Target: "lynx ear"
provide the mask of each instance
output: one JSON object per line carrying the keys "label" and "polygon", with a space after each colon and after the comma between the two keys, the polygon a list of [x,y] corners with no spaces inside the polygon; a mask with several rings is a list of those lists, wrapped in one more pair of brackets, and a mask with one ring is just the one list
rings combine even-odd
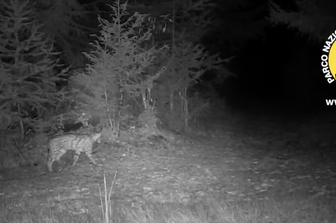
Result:
{"label": "lynx ear", "polygon": [[95,141],[99,142],[101,138],[102,133],[100,132],[101,133],[96,133],[93,137]]}

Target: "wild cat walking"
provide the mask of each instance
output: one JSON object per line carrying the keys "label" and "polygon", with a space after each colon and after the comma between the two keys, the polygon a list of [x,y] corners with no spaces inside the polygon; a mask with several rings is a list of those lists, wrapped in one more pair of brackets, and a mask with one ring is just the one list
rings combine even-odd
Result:
{"label": "wild cat walking", "polygon": [[93,164],[98,165],[94,159],[92,155],[92,151],[93,143],[96,142],[100,143],[101,137],[101,133],[94,133],[96,134],[86,135],[68,134],[56,137],[50,140],[49,145],[49,155],[47,163],[48,171],[52,173],[53,169],[52,166],[54,162],[59,160],[68,150],[75,150],[74,160],[72,165],[74,166],[78,160],[79,156],[83,152],[86,154]]}

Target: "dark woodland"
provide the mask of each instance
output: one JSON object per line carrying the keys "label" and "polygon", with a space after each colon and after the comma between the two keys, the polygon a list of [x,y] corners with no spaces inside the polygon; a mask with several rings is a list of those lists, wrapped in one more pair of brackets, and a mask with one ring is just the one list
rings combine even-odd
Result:
{"label": "dark woodland", "polygon": [[278,223],[282,222],[331,223],[336,220],[336,141],[332,131],[336,126],[336,53],[336,1],[327,0],[127,0],[0,0],[0,223],[35,222],[87,222],[91,223],[134,222],[144,223],[159,222]]}

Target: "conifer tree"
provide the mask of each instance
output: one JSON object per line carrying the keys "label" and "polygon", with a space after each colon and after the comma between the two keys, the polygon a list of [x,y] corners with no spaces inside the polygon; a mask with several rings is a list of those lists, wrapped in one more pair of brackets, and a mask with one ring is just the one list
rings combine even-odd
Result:
{"label": "conifer tree", "polygon": [[0,40],[0,84],[1,88],[0,95],[0,112],[1,128],[6,128],[19,124],[21,129],[22,137],[24,137],[24,130],[29,126],[39,131],[43,131],[43,126],[40,121],[44,119],[45,114],[48,109],[56,106],[62,98],[62,93],[57,90],[56,83],[61,80],[60,75],[54,72],[56,67],[58,66],[56,58],[57,54],[53,50],[53,44],[41,31],[41,26],[37,22],[37,18],[30,2],[21,0],[9,0],[0,2]]}
{"label": "conifer tree", "polygon": [[309,36],[312,40],[325,41],[330,34],[335,31],[336,27],[336,18],[335,14],[336,8],[336,2],[332,0],[323,0],[319,1],[311,0],[295,0],[296,5],[297,9],[292,11],[286,10],[274,2],[270,1],[270,21],[274,24],[284,24],[288,26],[288,28],[297,29],[299,33]]}
{"label": "conifer tree", "polygon": [[88,53],[84,53],[90,62],[85,70],[88,71],[77,76],[73,79],[74,86],[78,89],[77,97],[80,107],[90,116],[99,116],[102,125],[109,127],[112,131],[119,130],[119,123],[123,116],[123,111],[126,106],[124,103],[127,98],[138,102],[142,100],[144,109],[148,105],[147,100],[148,93],[153,86],[153,81],[160,76],[162,70],[158,69],[154,72],[147,72],[149,67],[152,66],[156,53],[162,50],[162,48],[157,49],[154,47],[147,49],[143,47],[146,42],[150,40],[151,30],[141,32],[145,15],[137,13],[129,15],[127,11],[127,3],[122,4],[117,0],[114,4],[110,6],[113,12],[109,20],[99,17],[100,26],[101,30],[99,35],[95,36],[97,40],[92,43],[93,50]]}

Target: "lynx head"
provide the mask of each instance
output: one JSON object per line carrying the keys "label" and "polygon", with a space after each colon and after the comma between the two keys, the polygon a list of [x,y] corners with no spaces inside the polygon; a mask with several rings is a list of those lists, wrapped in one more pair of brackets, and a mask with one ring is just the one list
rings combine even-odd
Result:
{"label": "lynx head", "polygon": [[91,136],[92,140],[95,142],[96,142],[100,143],[101,141],[101,131],[100,133],[96,133]]}

